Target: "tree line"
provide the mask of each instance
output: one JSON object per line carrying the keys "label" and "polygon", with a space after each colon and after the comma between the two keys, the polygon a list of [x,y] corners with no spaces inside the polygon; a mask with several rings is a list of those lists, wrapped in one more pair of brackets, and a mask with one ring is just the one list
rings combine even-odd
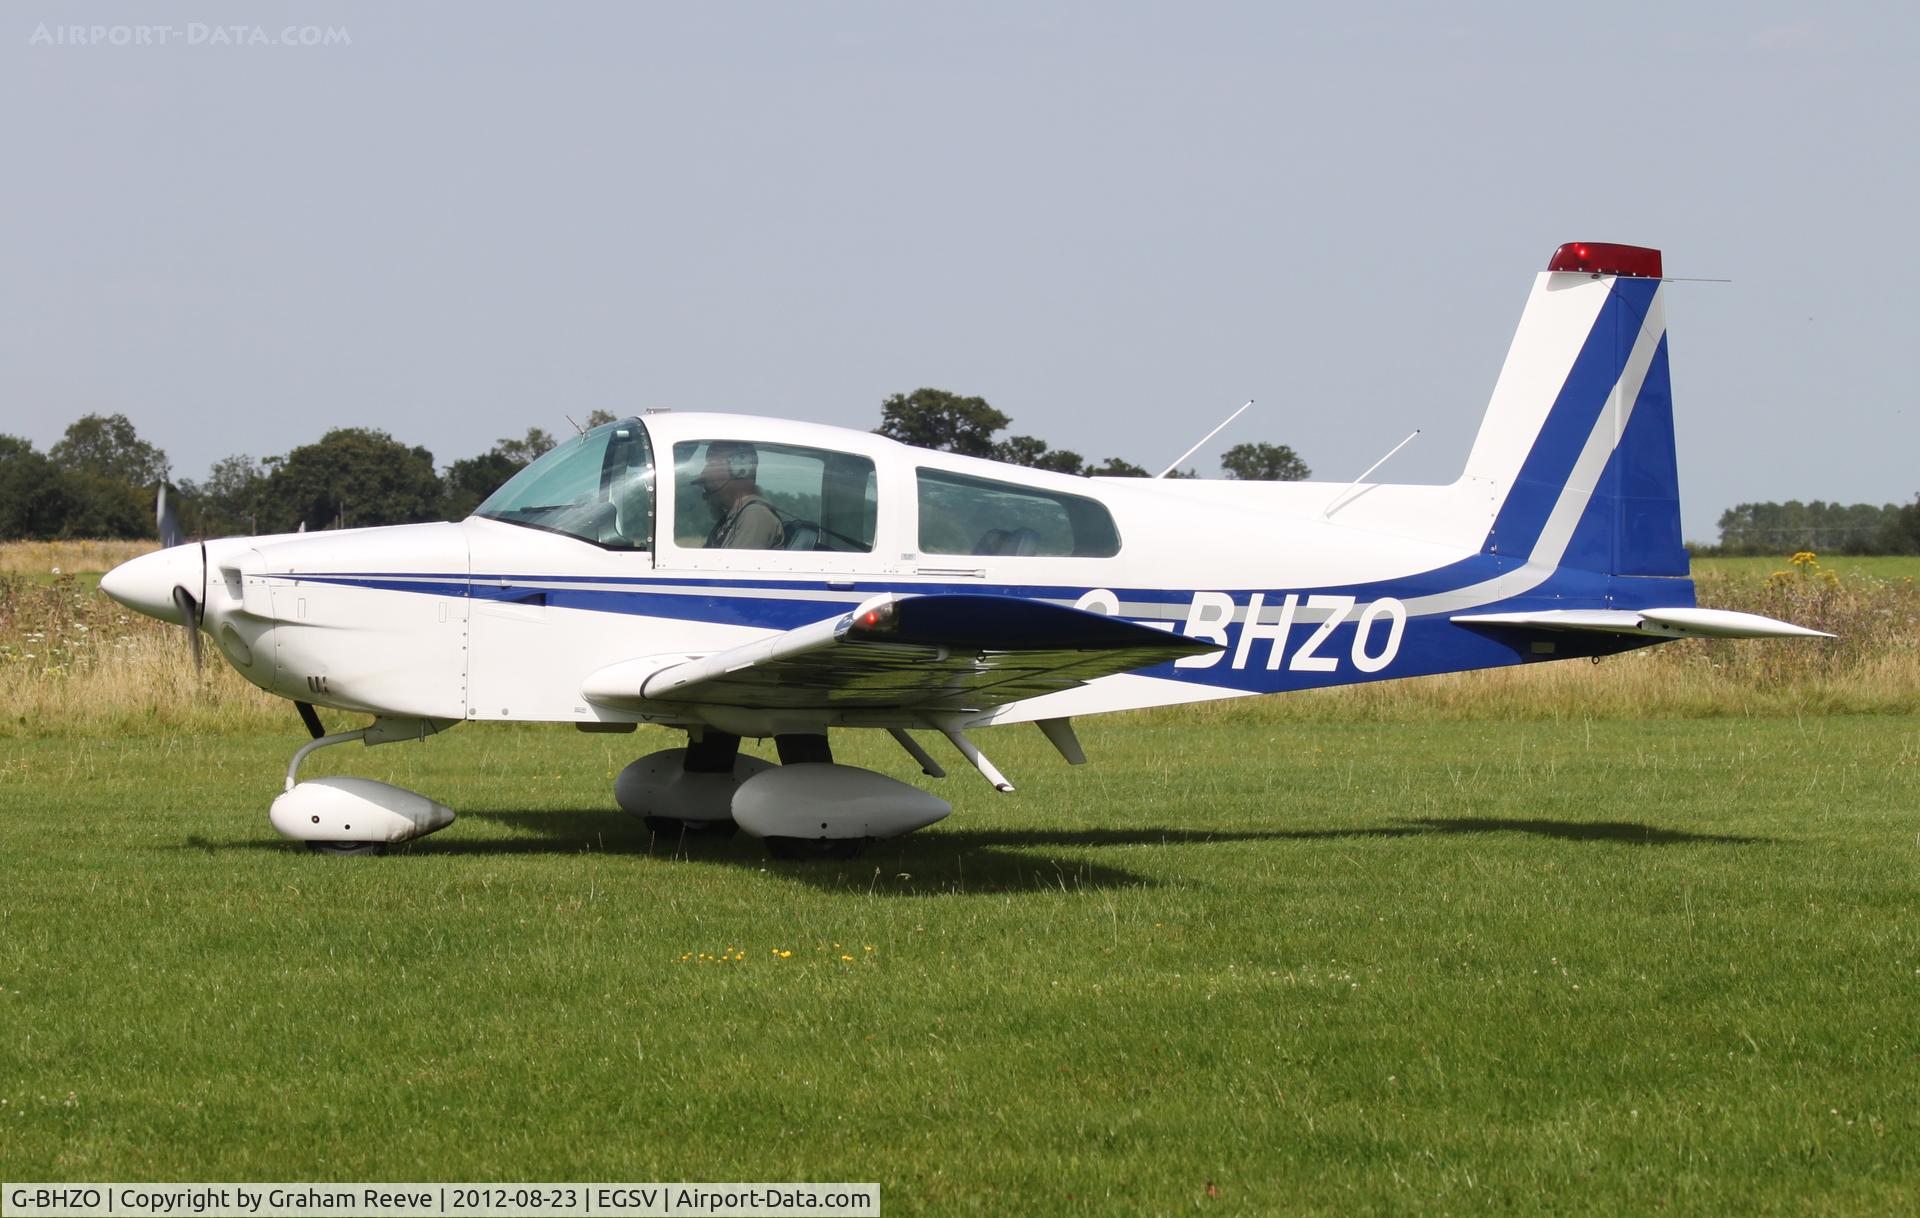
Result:
{"label": "tree line", "polygon": [[[179,479],[174,489],[183,527],[190,536],[246,535],[463,518],[516,472],[556,445],[555,437],[536,426],[517,438],[503,438],[485,452],[438,467],[431,453],[374,429],[339,428],[279,456],[231,455],[216,462],[203,480]],[[146,538],[155,536],[154,492],[172,473],[164,452],[141,437],[126,416],[89,414],[74,422],[44,454],[22,438],[0,434],[0,539]],[[1854,555],[1920,553],[1920,497],[1910,504],[1742,503],[1721,515],[1719,545],[1695,546],[1696,554],[1782,554],[1801,550]],[[980,397],[924,388],[885,399],[877,433],[914,445],[1074,475],[1146,477],[1149,469],[1115,455],[1096,462],[1027,434],[1008,434],[1013,420]],[[1220,463],[1227,478],[1296,481],[1311,476],[1307,464],[1288,445],[1249,441],[1225,450]],[[584,426],[614,421],[610,412],[594,411]],[[1168,476],[1197,477],[1191,468]]]}
{"label": "tree line", "polygon": [[1805,551],[1841,555],[1920,554],[1920,496],[1911,504],[1846,504],[1811,501],[1742,503],[1724,512],[1718,522],[1720,540],[1717,546],[1695,546],[1695,553],[1723,555],[1772,555]]}
{"label": "tree line", "polygon": [[[462,519],[514,474],[555,445],[555,437],[536,426],[517,438],[502,438],[486,452],[438,467],[429,449],[405,444],[380,429],[339,428],[281,455],[258,458],[240,453],[217,460],[203,479],[174,479],[165,452],[142,438],[126,416],[89,414],[73,423],[44,454],[26,439],[0,434],[0,539],[154,538],[158,486],[171,485],[183,528],[189,536],[225,536]],[[1012,421],[982,399],[925,388],[885,399],[878,433],[921,446],[1072,474],[1092,476],[1148,476],[1148,469],[1115,456],[1094,463],[1029,435],[998,436]],[[1304,479],[1311,471],[1289,446],[1254,442],[1228,449],[1221,462],[1229,478]],[[616,419],[607,411],[595,411],[584,421],[587,428]],[[1190,469],[1169,476],[1196,477]]]}
{"label": "tree line", "polygon": [[[147,538],[156,536],[155,501],[159,485],[170,484],[183,529],[191,536],[243,535],[463,518],[502,482],[555,444],[553,436],[535,427],[518,439],[502,439],[489,451],[438,469],[428,449],[404,444],[381,430],[342,427],[282,455],[258,458],[238,453],[216,461],[205,478],[172,480],[166,453],[142,438],[125,415],[89,415],[72,424],[44,455],[26,440],[0,434],[0,539]],[[613,419],[601,411],[594,423]]]}
{"label": "tree line", "polygon": [[[1152,471],[1122,458],[1110,456],[1095,464],[1072,450],[1050,448],[1045,441],[1023,434],[996,440],[996,435],[1012,426],[1010,417],[989,405],[984,398],[962,396],[938,389],[921,388],[910,394],[895,394],[883,401],[880,434],[917,446],[1074,475],[1095,476],[1148,477]],[[1276,481],[1306,480],[1312,471],[1290,446],[1261,442],[1237,444],[1223,452],[1220,463],[1227,478]],[[1168,477],[1197,477],[1195,470],[1171,471]]]}

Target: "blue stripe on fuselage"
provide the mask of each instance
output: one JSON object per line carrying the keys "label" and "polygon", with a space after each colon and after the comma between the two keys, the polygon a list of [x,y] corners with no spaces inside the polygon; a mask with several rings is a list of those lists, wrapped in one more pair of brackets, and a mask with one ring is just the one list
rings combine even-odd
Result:
{"label": "blue stripe on fuselage", "polygon": [[[1256,693],[1274,692],[1505,665],[1540,659],[1605,654],[1644,644],[1648,640],[1600,635],[1493,632],[1455,625],[1443,614],[1409,617],[1400,647],[1387,668],[1367,673],[1353,663],[1357,615],[1368,605],[1383,598],[1405,601],[1458,588],[1487,569],[1482,556],[1418,575],[1336,588],[1273,589],[1219,589],[1243,612],[1256,591],[1263,596],[1265,619],[1271,621],[1288,596],[1352,596],[1355,607],[1314,652],[1337,661],[1333,671],[1297,670],[1287,666],[1319,628],[1318,622],[1300,622],[1282,642],[1283,667],[1267,669],[1270,641],[1258,638],[1241,657],[1238,645],[1244,622],[1226,626],[1227,653],[1212,666],[1201,668],[1164,665],[1141,671],[1143,675]],[[301,581],[442,596],[470,595],[477,600],[512,602],[540,593],[550,607],[779,631],[814,623],[847,611],[847,595],[944,593],[1072,602],[1090,589],[1057,585],[989,585],[894,581],[861,581],[829,588],[825,581],[683,579],[658,576],[612,577],[483,575],[466,587],[445,576],[411,578],[394,573],[287,575]],[[1472,608],[1477,613],[1567,608],[1680,606],[1694,603],[1690,579],[1630,578],[1564,567],[1527,593]],[[1154,620],[1184,625],[1193,590],[1110,589],[1121,602],[1164,606],[1168,615]],[[1370,631],[1368,649],[1378,655],[1386,627],[1377,621]],[[1544,639],[1555,644],[1552,653],[1535,653],[1533,644]],[[556,586],[565,582],[598,585],[582,588]]]}

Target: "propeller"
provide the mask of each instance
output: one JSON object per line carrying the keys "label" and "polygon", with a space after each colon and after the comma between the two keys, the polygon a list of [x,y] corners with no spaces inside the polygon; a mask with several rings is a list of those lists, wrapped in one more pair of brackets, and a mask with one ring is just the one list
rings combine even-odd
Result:
{"label": "propeller", "polygon": [[156,505],[156,520],[159,539],[163,548],[169,548],[182,544],[184,537],[175,503],[169,492],[172,488],[164,481],[159,484]]}
{"label": "propeller", "polygon": [[[203,659],[199,628],[204,620],[207,576],[207,556],[205,542],[199,542],[201,564],[201,584],[197,598],[187,586],[177,584],[172,588],[171,598],[188,633],[190,646],[196,670],[202,667]],[[163,481],[158,488],[156,504],[156,527],[162,547],[171,548],[185,543],[171,486]]]}
{"label": "propeller", "polygon": [[184,585],[175,585],[172,590],[172,601],[179,611],[188,633],[190,646],[196,670],[202,667],[202,649],[198,625],[202,619],[202,607]]}

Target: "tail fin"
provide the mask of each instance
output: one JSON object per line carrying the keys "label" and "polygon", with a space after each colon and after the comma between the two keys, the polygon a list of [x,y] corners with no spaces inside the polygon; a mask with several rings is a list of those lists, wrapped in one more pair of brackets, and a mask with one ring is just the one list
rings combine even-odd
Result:
{"label": "tail fin", "polygon": [[1536,280],[1467,465],[1463,479],[1488,484],[1497,509],[1482,550],[1534,564],[1626,576],[1687,576],[1690,564],[1682,540],[1659,251],[1629,246],[1574,243],[1562,246]]}

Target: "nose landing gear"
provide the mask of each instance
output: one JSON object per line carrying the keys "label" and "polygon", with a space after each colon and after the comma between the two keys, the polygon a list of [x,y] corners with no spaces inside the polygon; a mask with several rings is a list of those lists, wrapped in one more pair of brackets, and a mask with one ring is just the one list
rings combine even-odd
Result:
{"label": "nose landing gear", "polygon": [[269,814],[273,827],[284,836],[304,842],[313,852],[339,856],[384,854],[390,844],[425,836],[454,822],[454,811],[424,796],[377,780],[347,776],[332,776],[300,782],[296,777],[300,764],[316,749],[359,740],[368,746],[424,737],[448,726],[446,721],[377,719],[367,728],[315,738],[300,748],[289,763],[284,792],[274,800]]}

